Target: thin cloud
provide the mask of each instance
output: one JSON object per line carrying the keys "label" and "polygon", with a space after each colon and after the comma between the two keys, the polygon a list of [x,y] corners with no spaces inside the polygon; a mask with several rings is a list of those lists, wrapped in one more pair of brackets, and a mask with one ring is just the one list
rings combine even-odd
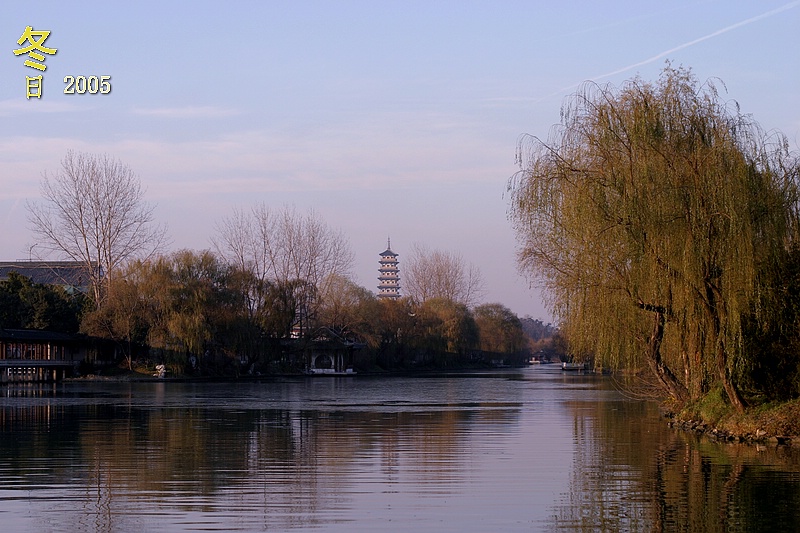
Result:
{"label": "thin cloud", "polygon": [[88,108],[68,103],[53,102],[46,100],[25,100],[16,98],[0,101],[0,116],[8,116],[25,113],[60,113],[69,112],[84,111]]}
{"label": "thin cloud", "polygon": [[166,118],[184,119],[187,118],[220,118],[238,115],[240,112],[234,109],[209,106],[184,106],[186,107],[162,108],[138,108],[133,110],[133,114]]}
{"label": "thin cloud", "polygon": [[[0,193],[0,198],[33,195],[43,172],[57,170],[60,161],[68,149],[93,153],[106,153],[130,165],[148,189],[148,195],[158,201],[190,195],[196,197],[204,195],[263,193],[274,191],[357,190],[395,186],[401,182],[406,188],[418,184],[474,182],[491,180],[509,164],[505,143],[491,141],[471,127],[444,114],[424,114],[422,119],[387,117],[382,120],[357,121],[311,132],[288,132],[281,130],[243,130],[188,140],[115,137],[98,142],[54,137],[0,137],[0,160],[7,161],[0,169],[0,183],[8,184]],[[385,123],[392,123],[393,127],[386,131]]]}

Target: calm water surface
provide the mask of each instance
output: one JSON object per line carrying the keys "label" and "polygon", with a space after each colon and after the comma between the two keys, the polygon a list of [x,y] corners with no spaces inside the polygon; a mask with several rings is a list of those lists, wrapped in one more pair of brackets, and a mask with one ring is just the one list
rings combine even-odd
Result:
{"label": "calm water surface", "polygon": [[800,454],[796,448],[719,444],[668,428],[653,404],[625,397],[608,378],[563,373],[552,365],[524,369],[450,376],[376,378],[368,377],[290,379],[252,383],[79,383],[0,389],[0,531],[30,532],[195,531],[688,531],[793,531],[800,525]]}

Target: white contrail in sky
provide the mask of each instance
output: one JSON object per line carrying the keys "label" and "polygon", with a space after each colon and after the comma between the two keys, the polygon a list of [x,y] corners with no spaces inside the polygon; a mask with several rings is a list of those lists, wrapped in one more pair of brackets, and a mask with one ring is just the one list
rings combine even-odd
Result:
{"label": "white contrail in sky", "polygon": [[692,46],[704,41],[765,18],[769,17],[781,12],[791,9],[800,5],[800,0],[796,0],[780,7],[721,29],[670,49],[644,60],[621,68],[611,72],[591,78],[595,80],[610,77],[644,65],[651,63],[668,55]]}
{"label": "white contrail in sky", "polygon": [[[607,73],[590,78],[592,81],[610,77],[651,63],[679,51],[733,30],[779,13],[796,7],[800,4],[800,0],[796,0],[782,6],[764,13],[739,22],[693,40],[677,46],[644,60],[618,69]],[[561,89],[545,97],[539,99],[539,101],[561,94],[574,88],[580,86],[580,82]]]}

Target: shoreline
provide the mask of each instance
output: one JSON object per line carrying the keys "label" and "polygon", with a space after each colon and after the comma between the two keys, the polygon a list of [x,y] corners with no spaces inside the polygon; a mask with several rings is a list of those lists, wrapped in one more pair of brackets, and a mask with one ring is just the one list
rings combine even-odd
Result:
{"label": "shoreline", "polygon": [[787,400],[782,402],[773,402],[746,408],[744,412],[738,411],[721,398],[719,391],[711,391],[698,402],[685,406],[677,412],[665,408],[665,417],[669,419],[669,425],[678,429],[704,435],[721,442],[760,444],[766,443],[789,446],[800,445],[800,399]]}
{"label": "shoreline", "polygon": [[766,430],[760,429],[755,431],[755,433],[737,433],[716,427],[701,421],[693,420],[678,420],[674,418],[668,421],[668,426],[672,428],[708,437],[718,442],[734,444],[747,444],[751,445],[764,444],[768,444],[782,446],[792,446],[796,444],[800,444],[800,435],[785,435],[771,434]]}

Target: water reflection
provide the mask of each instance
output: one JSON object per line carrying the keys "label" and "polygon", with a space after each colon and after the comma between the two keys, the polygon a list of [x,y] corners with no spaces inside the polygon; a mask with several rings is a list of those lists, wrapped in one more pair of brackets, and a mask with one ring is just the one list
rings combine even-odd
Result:
{"label": "water reflection", "polygon": [[800,452],[795,448],[772,445],[743,445],[713,441],[706,437],[668,428],[653,404],[618,400],[601,401],[566,401],[563,406],[572,415],[576,446],[569,489],[557,506],[553,529],[572,531],[682,531],[689,532],[794,531],[800,521]]}
{"label": "water reflection", "polygon": [[8,402],[0,409],[0,447],[8,459],[0,467],[4,502],[50,500],[62,513],[54,528],[73,531],[115,531],[129,528],[150,514],[178,529],[197,529],[226,523],[225,529],[296,528],[347,522],[353,496],[369,492],[373,485],[386,494],[394,483],[412,487],[416,497],[449,494],[448,487],[465,482],[465,437],[473,424],[495,427],[517,423],[519,404],[477,397],[447,379],[418,383],[409,397],[377,381],[361,388],[362,395],[353,396],[353,386],[339,381],[254,384],[234,391],[232,385],[186,385],[170,384],[66,387],[62,390],[34,389],[7,391]]}
{"label": "water reflection", "polygon": [[800,469],[795,449],[720,444],[669,429],[652,404],[627,400],[602,377],[574,376],[539,368],[459,377],[288,380],[245,384],[75,384],[1,389],[0,408],[0,508],[4,527],[16,531],[191,531],[213,529],[231,531],[304,530],[349,531],[399,531],[719,531],[790,530],[800,517]]}

